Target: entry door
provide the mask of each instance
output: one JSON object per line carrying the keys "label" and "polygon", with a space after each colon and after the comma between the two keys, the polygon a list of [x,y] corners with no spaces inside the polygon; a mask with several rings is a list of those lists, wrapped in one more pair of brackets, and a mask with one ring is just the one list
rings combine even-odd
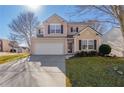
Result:
{"label": "entry door", "polygon": [[73,44],[71,43],[72,42],[68,43],[68,53],[72,53],[73,51],[73,46],[72,48]]}

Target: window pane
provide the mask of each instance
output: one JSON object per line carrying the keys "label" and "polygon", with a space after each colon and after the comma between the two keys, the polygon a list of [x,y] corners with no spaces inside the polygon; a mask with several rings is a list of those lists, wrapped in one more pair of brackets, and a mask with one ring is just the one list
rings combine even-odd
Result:
{"label": "window pane", "polygon": [[56,25],[56,33],[61,33],[61,25]]}
{"label": "window pane", "polygon": [[51,24],[50,27],[50,33],[61,33],[61,25],[59,24]]}
{"label": "window pane", "polygon": [[82,40],[81,45],[81,49],[87,49],[87,40]]}
{"label": "window pane", "polygon": [[55,33],[55,25],[50,25],[50,33]]}
{"label": "window pane", "polygon": [[71,27],[71,32],[73,32],[73,27]]}
{"label": "window pane", "polygon": [[94,49],[94,40],[89,40],[88,43],[88,49]]}

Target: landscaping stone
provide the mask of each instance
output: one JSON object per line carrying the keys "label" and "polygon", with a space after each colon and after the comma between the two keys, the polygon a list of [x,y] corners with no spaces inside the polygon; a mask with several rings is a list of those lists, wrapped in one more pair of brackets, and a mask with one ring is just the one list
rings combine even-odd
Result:
{"label": "landscaping stone", "polygon": [[118,74],[123,75],[123,72],[121,71],[117,71],[117,73],[120,73]]}

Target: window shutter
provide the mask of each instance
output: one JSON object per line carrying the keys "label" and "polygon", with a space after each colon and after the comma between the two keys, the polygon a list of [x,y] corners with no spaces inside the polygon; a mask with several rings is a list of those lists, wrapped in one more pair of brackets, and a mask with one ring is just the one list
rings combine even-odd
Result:
{"label": "window shutter", "polygon": [[71,27],[71,32],[73,32],[73,27]]}
{"label": "window shutter", "polygon": [[63,25],[61,25],[61,32],[63,35]]}
{"label": "window shutter", "polygon": [[96,50],[97,45],[97,41],[95,39],[94,41],[94,49]]}
{"label": "window shutter", "polygon": [[40,28],[39,30],[39,34],[41,34]]}
{"label": "window shutter", "polygon": [[48,34],[50,34],[50,25],[48,25]]}
{"label": "window shutter", "polygon": [[81,50],[81,40],[79,40],[79,50]]}
{"label": "window shutter", "polygon": [[78,32],[78,27],[76,27],[76,32]]}

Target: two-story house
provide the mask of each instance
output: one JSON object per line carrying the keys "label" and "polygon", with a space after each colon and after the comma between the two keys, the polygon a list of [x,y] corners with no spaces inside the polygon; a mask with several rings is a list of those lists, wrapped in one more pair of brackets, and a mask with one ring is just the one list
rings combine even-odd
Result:
{"label": "two-story house", "polygon": [[34,55],[60,55],[69,54],[73,54],[79,51],[98,51],[98,49],[101,44],[101,34],[82,22],[68,22],[64,19],[56,14],[55,14],[51,16],[43,22],[42,23],[38,28],[36,33],[36,37],[33,37],[31,43],[31,53]]}
{"label": "two-story house", "polygon": [[10,44],[10,41],[6,39],[0,39],[0,52],[10,52],[11,46],[10,48],[9,42]]}

